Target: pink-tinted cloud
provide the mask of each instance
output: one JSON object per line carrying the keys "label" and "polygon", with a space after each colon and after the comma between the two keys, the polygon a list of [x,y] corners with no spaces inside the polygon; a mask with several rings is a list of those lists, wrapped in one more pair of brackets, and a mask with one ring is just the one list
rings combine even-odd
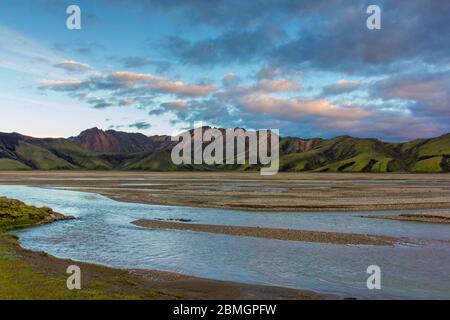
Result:
{"label": "pink-tinted cloud", "polygon": [[92,70],[92,67],[87,64],[84,64],[80,62],[72,60],[66,60],[55,64],[54,67],[60,68],[65,70],[69,72],[84,72]]}
{"label": "pink-tinted cloud", "polygon": [[335,83],[331,85],[325,86],[322,91],[322,95],[326,96],[337,95],[354,91],[364,86],[364,83],[357,81],[348,80],[344,79],[340,79],[342,80],[339,80]]}
{"label": "pink-tinted cloud", "polygon": [[301,89],[301,86],[299,82],[294,80],[288,79],[261,79],[258,83],[256,87],[256,89],[264,92],[276,93],[277,92],[290,92],[297,91]]}
{"label": "pink-tinted cloud", "polygon": [[149,84],[149,88],[155,91],[170,94],[174,94],[178,96],[191,97],[199,97],[206,96],[213,92],[216,89],[214,85],[209,84],[205,85],[194,84],[184,83],[180,81],[170,81],[164,78],[156,79]]}
{"label": "pink-tinted cloud", "polygon": [[37,88],[41,89],[46,90],[44,89],[59,91],[74,91],[86,88],[87,83],[84,81],[72,79],[67,79],[63,80],[41,80],[39,83],[39,87]]}
{"label": "pink-tinted cloud", "polygon": [[150,74],[133,73],[127,72],[112,72],[111,74],[107,76],[107,79],[112,82],[118,82],[123,84],[124,85],[131,86],[139,83],[140,82],[149,81],[155,78]]}
{"label": "pink-tinted cloud", "polygon": [[307,116],[314,116],[338,119],[360,119],[369,116],[370,112],[360,107],[340,107],[332,104],[328,101],[324,99],[320,99],[316,100],[312,99],[293,98],[291,99],[287,98],[275,97],[267,95],[250,95],[242,98],[242,106],[247,110],[254,112],[266,113],[267,114],[284,119],[301,119]]}
{"label": "pink-tinted cloud", "polygon": [[171,79],[164,77],[157,77],[151,74],[124,72],[112,72],[107,78],[108,81],[123,87],[128,87],[141,86],[143,90],[146,88],[155,92],[162,93],[173,94],[178,96],[193,97],[197,97],[206,96],[213,92],[216,89],[214,85],[208,84],[193,84]]}
{"label": "pink-tinted cloud", "polygon": [[387,100],[392,99],[404,100],[415,103],[411,108],[417,113],[432,115],[446,116],[450,116],[450,72],[446,72],[422,74],[409,74],[390,78],[378,82],[372,89],[372,96],[379,97]]}

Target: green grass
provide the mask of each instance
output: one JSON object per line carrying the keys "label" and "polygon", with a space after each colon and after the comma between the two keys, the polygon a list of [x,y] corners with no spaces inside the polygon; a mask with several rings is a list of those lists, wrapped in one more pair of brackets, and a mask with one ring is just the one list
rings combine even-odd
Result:
{"label": "green grass", "polygon": [[112,169],[113,167],[107,160],[102,159],[100,154],[83,148],[72,142],[65,139],[53,139],[46,144],[46,148],[50,148],[68,157],[70,157],[72,161],[82,168],[90,170],[103,170]]}
{"label": "green grass", "polygon": [[430,159],[422,160],[417,162],[411,167],[411,171],[413,172],[422,173],[435,173],[442,172],[443,168],[441,166],[442,161],[443,163],[443,159],[442,155],[437,157],[429,158]]}
{"label": "green grass", "polygon": [[102,297],[94,290],[88,289],[86,293],[71,291],[66,288],[66,276],[50,277],[34,270],[33,266],[14,253],[10,244],[14,239],[8,239],[6,235],[0,235],[0,292],[0,299],[80,299],[84,297]]}
{"label": "green grass", "polygon": [[162,171],[174,171],[180,169],[180,167],[174,164],[171,159],[171,153],[168,151],[159,151],[161,152],[156,152],[136,161],[134,160],[126,163],[123,168],[125,170],[141,170]]}
{"label": "green grass", "polygon": [[63,159],[58,157],[49,151],[45,149],[29,143],[21,141],[16,149],[17,154],[22,158],[28,161],[33,164],[36,169],[43,170],[66,169],[75,169],[76,167],[72,164]]}
{"label": "green grass", "polygon": [[418,156],[421,157],[431,156],[446,155],[450,155],[450,134],[448,134],[434,139],[430,139],[429,141],[419,148]]}
{"label": "green grass", "polygon": [[320,154],[320,150],[316,149],[300,153],[296,153],[280,156],[280,169],[283,171],[295,171],[293,172],[302,171],[308,169],[309,167],[313,168],[322,163],[326,161],[326,157]]}
{"label": "green grass", "polygon": [[374,139],[357,139],[349,137],[339,137],[331,140],[323,141],[315,148],[306,152],[289,154],[281,157],[280,166],[281,170],[294,171],[301,171],[312,170],[318,172],[326,171],[327,172],[360,172],[364,171],[373,172],[387,172],[401,169],[402,165],[397,164],[384,144]]}
{"label": "green grass", "polygon": [[28,166],[18,161],[11,159],[4,158],[0,159],[0,170],[29,170],[32,169]]}
{"label": "green grass", "polygon": [[20,201],[6,198],[0,196],[0,232],[13,229],[29,227],[38,223],[51,213],[53,212],[52,209],[44,207],[40,208],[32,206],[27,205]]}

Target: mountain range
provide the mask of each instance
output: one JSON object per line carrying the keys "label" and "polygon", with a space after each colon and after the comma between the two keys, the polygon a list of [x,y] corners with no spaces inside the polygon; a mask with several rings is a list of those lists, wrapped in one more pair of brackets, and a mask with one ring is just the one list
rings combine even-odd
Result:
{"label": "mountain range", "polygon": [[[0,133],[0,170],[142,170],[153,171],[202,170],[259,170],[259,166],[241,165],[174,165],[171,160],[171,150],[177,142],[172,142],[170,136],[147,136],[140,133],[129,133],[112,130],[103,131],[97,128],[82,131],[78,136],[67,138],[36,138],[14,133]],[[280,137],[280,171],[298,172],[303,171],[328,172],[415,172],[419,173],[450,172],[450,133],[436,138],[420,139],[402,143],[383,142],[377,139],[365,139],[346,136],[341,136],[330,139],[315,138],[311,139],[303,139],[295,137]]]}

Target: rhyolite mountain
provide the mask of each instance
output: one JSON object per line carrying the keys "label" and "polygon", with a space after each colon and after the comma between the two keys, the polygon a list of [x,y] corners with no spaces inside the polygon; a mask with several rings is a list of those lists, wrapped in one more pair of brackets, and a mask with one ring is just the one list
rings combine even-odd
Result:
{"label": "rhyolite mountain", "polygon": [[[188,170],[258,170],[259,166],[241,165],[174,165],[171,160],[171,151],[176,142],[172,142],[170,136],[148,136],[138,133],[129,133],[112,130],[105,131],[95,128],[84,131],[75,137],[66,138],[36,138],[14,133],[0,133],[0,170],[132,170],[165,171]],[[280,137],[280,171],[298,172],[303,171],[328,172],[450,172],[450,133],[439,137],[427,139],[419,139],[404,143],[389,143],[374,139],[365,139],[343,136],[330,139],[315,138],[311,139],[302,139],[294,137]]]}
{"label": "rhyolite mountain", "polygon": [[170,141],[170,136],[157,136],[149,137],[141,133],[130,133],[112,130],[103,131],[97,128],[92,128],[81,132],[78,136],[69,138],[69,140],[74,142],[80,146],[89,150],[101,153],[114,154],[120,153],[123,154],[133,153],[145,151],[152,151],[160,148],[164,143],[164,141]]}

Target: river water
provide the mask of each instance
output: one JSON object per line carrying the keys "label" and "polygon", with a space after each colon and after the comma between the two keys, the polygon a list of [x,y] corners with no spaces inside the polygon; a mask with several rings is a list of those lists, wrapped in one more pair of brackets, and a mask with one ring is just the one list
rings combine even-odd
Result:
{"label": "river water", "polygon": [[[34,250],[47,252],[54,256],[124,268],[139,268],[165,270],[214,279],[282,286],[363,298],[427,298],[450,299],[450,225],[403,222],[390,220],[361,218],[358,212],[295,213],[277,212],[251,212],[217,209],[166,206],[119,202],[97,194],[81,192],[22,186],[0,186],[0,195],[21,200],[29,204],[52,207],[56,212],[76,216],[76,220],[58,222],[48,225],[17,231],[22,246]],[[402,237],[415,240],[416,245],[402,244],[394,246],[355,246],[285,241],[175,230],[152,230],[134,226],[130,222],[142,218],[191,219],[193,223],[253,226],[361,233]],[[381,269],[382,290],[367,290],[366,283],[368,276],[366,270],[369,265],[378,265]],[[388,211],[375,214],[392,214]]]}

